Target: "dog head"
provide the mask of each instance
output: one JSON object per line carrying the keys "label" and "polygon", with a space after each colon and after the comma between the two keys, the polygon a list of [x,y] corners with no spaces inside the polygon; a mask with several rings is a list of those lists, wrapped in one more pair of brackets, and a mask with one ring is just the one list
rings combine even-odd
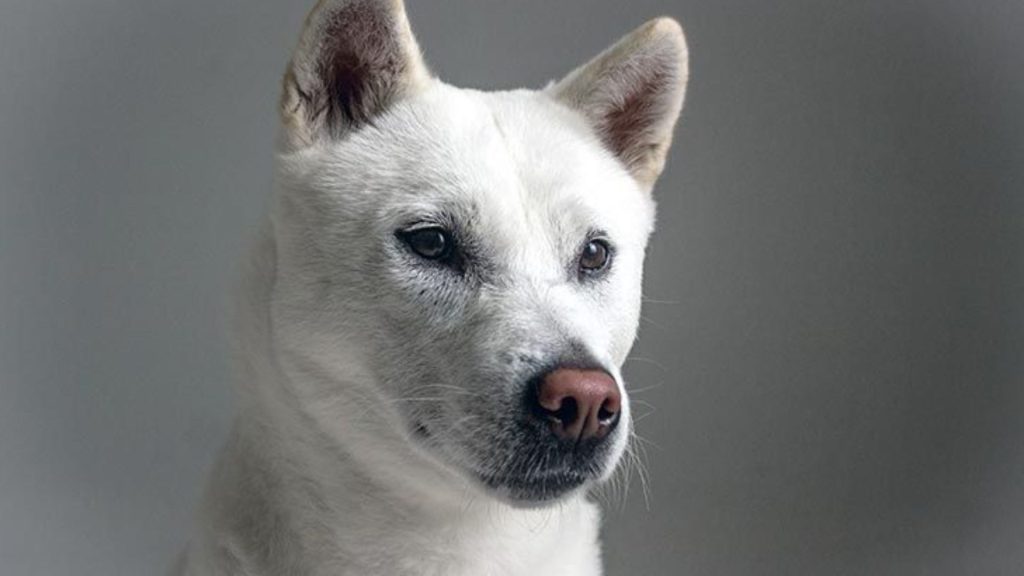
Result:
{"label": "dog head", "polygon": [[684,94],[688,62],[681,28],[669,18],[651,21],[557,83],[539,91],[483,92],[453,88],[434,78],[424,64],[400,0],[321,0],[310,16],[284,80],[278,194],[271,214],[277,261],[270,308],[276,353],[289,376],[285,385],[316,424],[339,442],[373,446],[369,459],[408,470],[414,460],[457,477],[491,495],[522,506],[550,502],[608,477],[624,450],[632,422],[620,369],[635,339],[640,309],[642,264],[654,216],[651,189],[662,168]]}

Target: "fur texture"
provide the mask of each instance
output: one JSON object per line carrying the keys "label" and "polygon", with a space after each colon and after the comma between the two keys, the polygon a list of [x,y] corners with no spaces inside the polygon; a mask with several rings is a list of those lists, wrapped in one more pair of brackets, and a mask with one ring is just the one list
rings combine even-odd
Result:
{"label": "fur texture", "polygon": [[[650,188],[662,168],[686,82],[686,50],[679,24],[663,18],[643,26],[598,58],[542,91],[481,92],[450,87],[428,74],[399,0],[321,0],[308,19],[284,82],[276,199],[252,255],[237,316],[237,354],[240,413],[208,486],[196,535],[176,571],[191,576],[264,575],[528,575],[600,575],[597,507],[587,499],[588,490],[609,478],[626,447],[631,424],[620,369],[634,341],[639,317],[642,264],[655,213]],[[565,363],[594,365],[612,374],[624,394],[619,426],[601,445],[558,448],[545,444],[544,428],[531,424],[523,408],[525,390],[542,370]],[[448,266],[418,257],[401,238],[404,231],[426,226],[446,230],[459,249]],[[601,276],[584,276],[577,267],[581,247],[598,235],[609,243],[613,256]]]}

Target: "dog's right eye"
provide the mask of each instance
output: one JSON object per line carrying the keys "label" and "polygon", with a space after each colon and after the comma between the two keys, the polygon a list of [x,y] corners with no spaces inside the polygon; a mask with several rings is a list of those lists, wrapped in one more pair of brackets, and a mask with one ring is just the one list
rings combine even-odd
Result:
{"label": "dog's right eye", "polygon": [[449,231],[439,227],[430,227],[406,231],[401,234],[403,240],[416,255],[428,260],[442,260],[451,256],[454,246],[454,242]]}

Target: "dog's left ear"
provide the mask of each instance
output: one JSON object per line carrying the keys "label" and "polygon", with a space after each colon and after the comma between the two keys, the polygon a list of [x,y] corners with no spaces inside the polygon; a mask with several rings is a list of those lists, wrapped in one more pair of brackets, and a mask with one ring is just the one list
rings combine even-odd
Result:
{"label": "dog's left ear", "polygon": [[650,189],[662,171],[672,138],[673,129],[682,107],[688,75],[688,52],[681,26],[672,18],[658,18],[647,23],[626,36],[613,46],[548,89],[555,98],[582,113],[603,142],[621,161],[641,186]]}
{"label": "dog's left ear", "polygon": [[284,78],[281,112],[286,146],[294,148],[306,146],[318,139],[343,137],[346,133],[369,123],[399,100],[427,87],[431,78],[411,29],[402,0],[320,0],[308,16],[299,42]]}

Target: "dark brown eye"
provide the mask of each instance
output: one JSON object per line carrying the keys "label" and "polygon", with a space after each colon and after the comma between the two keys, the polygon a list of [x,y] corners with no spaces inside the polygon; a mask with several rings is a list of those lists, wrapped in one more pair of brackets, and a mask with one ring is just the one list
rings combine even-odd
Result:
{"label": "dark brown eye", "polygon": [[610,248],[604,240],[596,239],[588,242],[584,247],[579,260],[579,266],[582,272],[587,273],[594,273],[602,270],[607,266],[610,259]]}
{"label": "dark brown eye", "polygon": [[435,260],[447,257],[451,252],[453,242],[450,235],[446,230],[439,228],[425,228],[404,233],[404,239],[412,251],[424,259]]}

